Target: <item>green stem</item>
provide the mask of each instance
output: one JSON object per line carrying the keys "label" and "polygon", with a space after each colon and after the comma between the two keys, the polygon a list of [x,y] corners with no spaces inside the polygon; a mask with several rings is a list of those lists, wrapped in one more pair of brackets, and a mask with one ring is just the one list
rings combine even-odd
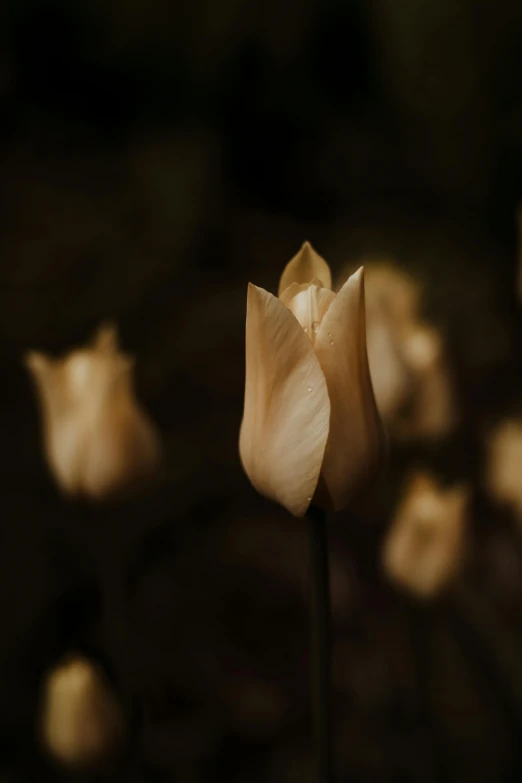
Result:
{"label": "green stem", "polygon": [[314,714],[318,777],[318,783],[333,783],[334,775],[332,728],[332,682],[331,669],[332,647],[332,631],[330,589],[328,543],[325,512],[312,506],[307,513],[309,532],[311,623],[311,680]]}

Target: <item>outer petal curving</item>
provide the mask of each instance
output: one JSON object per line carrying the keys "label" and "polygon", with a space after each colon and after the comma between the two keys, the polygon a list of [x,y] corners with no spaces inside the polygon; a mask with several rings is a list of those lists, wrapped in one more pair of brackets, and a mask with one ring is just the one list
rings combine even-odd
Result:
{"label": "outer petal curving", "polygon": [[309,283],[316,277],[324,288],[332,289],[332,280],[330,268],[327,263],[312,247],[309,242],[305,242],[298,253],[288,262],[282,274],[280,281],[278,294],[279,296],[293,283],[301,284],[305,283]]}
{"label": "outer petal curving", "polygon": [[277,298],[263,289],[250,284],[248,291],[246,329],[246,380],[244,413],[240,436],[240,455],[245,470],[255,488],[262,494],[283,505],[296,517],[302,517],[306,513],[315,491],[320,473],[329,430],[330,406],[326,382],[312,344],[294,316]]}
{"label": "outer petal curving", "polygon": [[368,488],[378,475],[385,459],[387,444],[385,432],[378,413],[370,377],[366,346],[364,276],[362,268],[348,279],[330,306],[322,322],[315,344],[315,350],[326,378],[331,405],[330,432],[322,468],[321,484],[328,497],[328,502],[334,510],[340,510]]}

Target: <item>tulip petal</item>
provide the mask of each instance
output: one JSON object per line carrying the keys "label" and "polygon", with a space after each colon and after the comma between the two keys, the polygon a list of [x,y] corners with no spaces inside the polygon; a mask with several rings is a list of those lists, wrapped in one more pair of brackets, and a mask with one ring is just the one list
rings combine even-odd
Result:
{"label": "tulip petal", "polygon": [[331,405],[330,432],[322,468],[321,483],[326,491],[333,510],[341,510],[366,489],[377,477],[386,452],[386,436],[377,410],[370,376],[366,346],[364,276],[362,268],[348,279],[330,306],[322,322],[315,344],[315,350],[326,378]]}
{"label": "tulip petal", "polygon": [[322,321],[331,304],[335,298],[335,294],[328,289],[322,287],[320,288],[314,285],[310,285],[291,299],[287,306],[297,319],[307,334],[314,343]]}
{"label": "tulip petal", "polygon": [[310,282],[301,284],[297,283],[292,283],[279,294],[279,299],[288,307],[289,303],[296,295],[305,290],[312,285],[322,288],[323,284],[319,278],[313,278]]}
{"label": "tulip petal", "polygon": [[306,283],[310,283],[314,278],[318,278],[324,288],[331,289],[332,285],[331,271],[327,263],[312,247],[309,242],[305,242],[298,253],[289,261],[284,270],[281,277],[279,287],[279,296],[293,283],[301,284]]}
{"label": "tulip petal", "polygon": [[302,517],[306,513],[315,491],[319,477],[329,430],[330,406],[326,382],[311,342],[291,312],[274,296],[263,289],[250,284],[248,290],[246,332],[246,380],[244,413],[240,436],[240,453],[243,466],[252,483],[260,493],[281,504],[296,517]]}

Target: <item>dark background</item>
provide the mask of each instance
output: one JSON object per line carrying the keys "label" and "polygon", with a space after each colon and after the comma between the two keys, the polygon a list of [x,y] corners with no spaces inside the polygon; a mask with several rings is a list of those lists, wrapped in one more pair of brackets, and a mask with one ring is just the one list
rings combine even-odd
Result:
{"label": "dark background", "polygon": [[[511,656],[510,678],[522,682],[522,563],[518,532],[509,516],[493,509],[481,491],[483,427],[515,409],[522,398],[520,314],[515,294],[516,260],[515,208],[522,191],[522,4],[507,0],[294,0],[258,3],[150,0],[12,0],[3,5],[0,20],[0,349],[1,517],[0,574],[0,782],[75,780],[52,767],[34,746],[34,725],[39,685],[44,671],[72,648],[101,661],[125,705],[131,724],[129,751],[104,780],[195,783],[311,783],[305,528],[256,494],[242,473],[236,448],[243,401],[245,299],[248,280],[275,291],[283,265],[308,238],[337,272],[366,255],[392,255],[425,283],[425,315],[447,332],[462,418],[457,432],[438,446],[394,449],[376,509],[369,514],[338,514],[330,520],[335,638],[336,715],[339,781],[521,780],[522,700],[496,660]],[[61,353],[86,340],[106,316],[117,320],[125,349],[137,355],[137,393],[161,429],[166,457],[159,485],[138,500],[96,509],[63,501],[44,467],[36,397],[20,358],[29,348]],[[378,551],[406,469],[413,464],[429,465],[446,480],[473,483],[473,547],[465,579],[466,611],[460,592],[421,618],[433,657],[427,695],[419,694],[410,645],[411,606],[382,581]],[[481,609],[481,631],[488,653],[470,625],[469,601]]]}

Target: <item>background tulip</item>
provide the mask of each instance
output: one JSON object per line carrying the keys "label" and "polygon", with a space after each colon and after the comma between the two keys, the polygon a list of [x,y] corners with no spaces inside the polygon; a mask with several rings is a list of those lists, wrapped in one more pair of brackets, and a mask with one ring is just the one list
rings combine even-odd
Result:
{"label": "background tulip", "polygon": [[159,439],[152,424],[135,399],[133,384],[133,360],[118,351],[116,329],[105,325],[98,332],[90,347],[78,349],[61,359],[53,359],[41,353],[31,352],[26,359],[26,364],[35,379],[40,399],[44,426],[44,445],[49,465],[62,490],[71,495],[84,495],[98,500],[133,485],[151,474],[159,463]]}
{"label": "background tulip", "polygon": [[45,750],[61,764],[71,768],[81,768],[96,765],[110,756],[121,746],[124,732],[124,722],[120,706],[101,669],[89,660],[79,655],[74,655],[66,658],[47,674],[43,685],[39,732],[40,740]]}
{"label": "background tulip", "polygon": [[500,422],[490,434],[487,445],[486,482],[490,494],[498,503],[511,509],[520,521],[522,521],[522,419],[509,419]]}
{"label": "background tulip", "polygon": [[385,450],[385,437],[374,399],[367,360],[363,269],[354,274],[336,295],[330,290],[331,276],[328,264],[306,242],[282,274],[278,298],[250,283],[247,300],[245,405],[240,437],[240,454],[245,471],[258,491],[283,505],[295,516],[303,517],[312,501],[338,511],[369,486],[382,466]]}
{"label": "background tulip", "polygon": [[398,508],[383,549],[383,560],[384,568],[390,579],[418,597],[423,598],[433,597],[446,588],[456,576],[463,559],[465,537],[468,490],[464,487],[442,488],[434,477],[421,472],[411,478],[406,488],[403,499]]}

